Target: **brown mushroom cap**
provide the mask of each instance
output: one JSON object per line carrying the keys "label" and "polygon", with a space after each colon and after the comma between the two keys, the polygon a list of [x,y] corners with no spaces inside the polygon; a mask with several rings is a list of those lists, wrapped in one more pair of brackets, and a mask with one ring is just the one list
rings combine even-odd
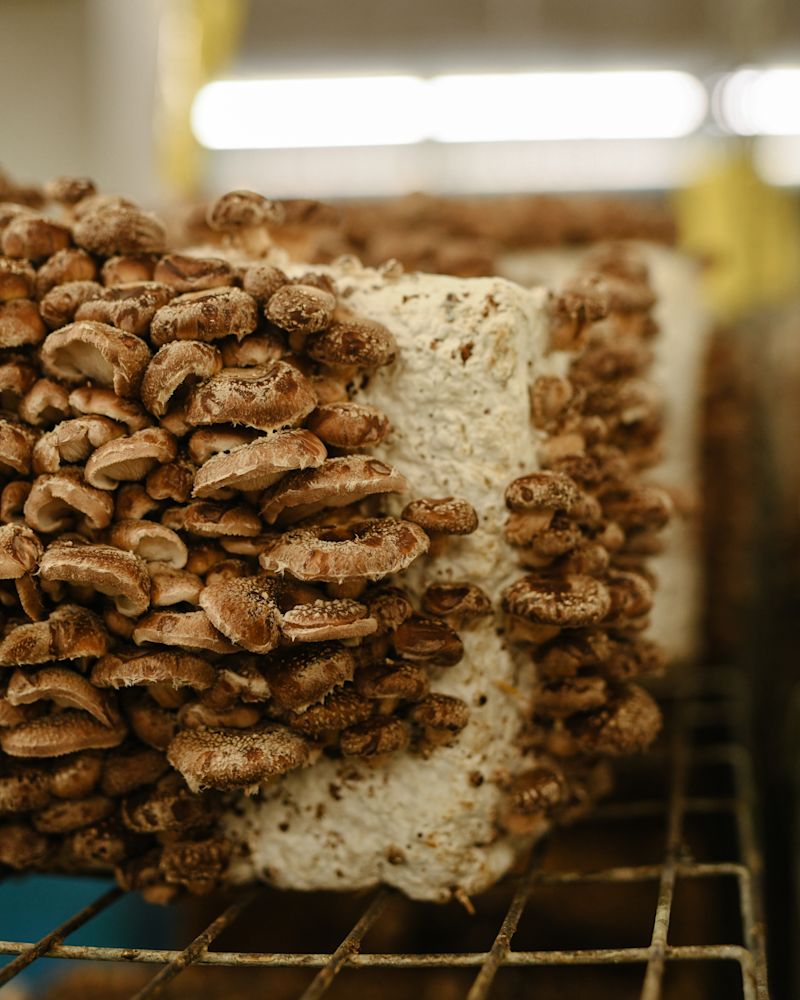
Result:
{"label": "brown mushroom cap", "polygon": [[508,486],[505,493],[506,504],[510,510],[517,511],[550,510],[562,510],[568,512],[578,503],[582,496],[581,492],[572,478],[562,473],[550,471],[542,471],[519,477]]}
{"label": "brown mushroom cap", "polygon": [[323,330],[331,323],[336,305],[336,297],[328,291],[310,286],[299,284],[285,284],[276,290],[265,305],[265,317],[277,327],[290,333],[310,334]]}
{"label": "brown mushroom cap", "polygon": [[150,419],[140,404],[132,400],[122,399],[111,390],[93,386],[82,386],[69,393],[69,405],[80,414],[98,414],[125,425],[130,433],[145,429],[150,423]]}
{"label": "brown mushroom cap", "polygon": [[276,361],[262,367],[242,369],[225,369],[194,389],[191,394],[187,411],[187,421],[194,426],[222,423],[240,424],[266,431],[298,425],[316,407],[316,396],[308,380],[294,367],[283,361]]}
{"label": "brown mushroom cap", "polygon": [[49,335],[41,348],[41,362],[46,373],[72,385],[90,379],[104,386],[111,387],[118,396],[126,397],[135,396],[150,358],[150,351],[145,342],[138,337],[105,324],[87,320],[73,323]]}
{"label": "brown mushroom cap", "polygon": [[281,637],[280,614],[276,601],[277,583],[263,575],[218,580],[205,587],[199,596],[199,603],[213,625],[233,642],[252,652],[267,653],[278,645]]}
{"label": "brown mushroom cap", "polygon": [[37,305],[32,300],[19,298],[9,302],[0,303],[0,348],[11,348],[39,344],[44,339],[46,332],[45,326],[41,319]]}
{"label": "brown mushroom cap", "polygon": [[141,398],[148,410],[156,416],[163,416],[166,412],[173,396],[188,379],[206,379],[218,373],[222,368],[222,359],[218,350],[213,346],[195,341],[174,341],[161,347],[150,362],[145,372],[141,388]]}
{"label": "brown mushroom cap", "polygon": [[229,262],[221,258],[211,258],[172,253],[161,258],[155,266],[154,279],[168,285],[178,293],[183,293],[233,285],[235,276],[234,270]]}
{"label": "brown mushroom cap", "polygon": [[260,668],[260,657],[246,657],[238,660],[226,659],[216,670],[216,678],[212,689],[203,696],[203,703],[216,708],[229,708],[240,702],[250,703],[267,701],[270,696],[269,685]]}
{"label": "brown mushroom cap", "polygon": [[673,503],[665,490],[650,486],[640,486],[635,488],[610,492],[603,495],[602,500],[603,512],[609,518],[617,522],[627,529],[661,528],[668,522],[673,509]]}
{"label": "brown mushroom cap", "polygon": [[71,246],[72,240],[69,228],[34,213],[21,213],[11,220],[2,232],[2,251],[5,256],[15,258],[23,258],[34,261],[49,257],[59,251]]}
{"label": "brown mushroom cap", "polygon": [[279,711],[303,711],[309,706],[321,701],[332,691],[353,678],[356,665],[354,655],[348,648],[337,643],[306,644],[292,649],[281,650],[274,654],[263,664],[275,708]]}
{"label": "brown mushroom cap", "polygon": [[145,691],[135,689],[124,692],[122,703],[125,715],[133,733],[144,744],[159,751],[165,751],[178,729],[178,722],[175,713],[162,707]]}
{"label": "brown mushroom cap", "polygon": [[77,672],[64,667],[46,667],[37,671],[16,670],[9,681],[6,696],[13,706],[32,704],[41,701],[50,701],[60,707],[79,709],[86,712],[103,725],[112,727],[118,714],[113,703]]}
{"label": "brown mushroom cap", "polygon": [[369,616],[376,619],[380,631],[385,632],[394,630],[414,614],[414,608],[407,594],[400,587],[388,586],[370,592],[368,603]]}
{"label": "brown mushroom cap", "polygon": [[163,225],[154,215],[120,204],[108,204],[98,208],[96,202],[93,210],[82,213],[72,230],[76,244],[91,253],[107,256],[118,254],[159,253],[165,249],[165,231]]}
{"label": "brown mushroom cap", "polygon": [[407,489],[407,481],[397,470],[374,458],[362,454],[329,459],[317,468],[294,473],[286,477],[268,491],[262,499],[261,514],[268,523],[275,523],[279,516],[286,522],[299,520],[326,508],[345,506],[361,500],[370,495],[393,492],[402,492]]}
{"label": "brown mushroom cap", "polygon": [[0,409],[10,416],[16,415],[22,399],[36,381],[37,375],[36,370],[30,365],[20,360],[10,360],[5,363],[0,363]]}
{"label": "brown mushroom cap", "polygon": [[249,266],[245,271],[243,278],[243,288],[261,304],[265,304],[274,293],[282,286],[288,284],[290,279],[281,269],[266,263],[260,263]]}
{"label": "brown mushroom cap", "polygon": [[185,566],[188,556],[188,551],[183,541],[174,531],[158,523],[139,520],[123,520],[113,525],[109,534],[109,541],[113,546],[133,553],[146,562],[166,564],[175,569],[181,569]]}
{"label": "brown mushroom cap", "polygon": [[373,368],[389,364],[396,358],[397,344],[394,337],[386,327],[376,321],[360,317],[354,317],[349,319],[335,320],[324,330],[310,335],[306,341],[304,350],[315,360],[333,367],[355,367]]}
{"label": "brown mushroom cap", "polygon": [[427,730],[442,731],[454,736],[468,724],[470,712],[467,705],[462,699],[439,693],[431,693],[412,708],[409,714],[410,719]]}
{"label": "brown mushroom cap", "polygon": [[233,335],[240,339],[255,330],[258,324],[257,302],[243,290],[233,287],[216,287],[177,296],[170,303],[159,308],[153,319],[150,334],[153,344],[160,347],[170,342],[184,340],[209,342]]}
{"label": "brown mushroom cap", "polygon": [[106,493],[86,484],[79,469],[65,469],[56,474],[39,476],[34,482],[25,500],[23,509],[26,522],[34,529],[46,533],[55,533],[68,530],[78,515],[90,530],[100,530],[110,523],[114,513],[113,499]]}
{"label": "brown mushroom cap", "polygon": [[179,723],[182,728],[191,729],[203,728],[220,729],[230,728],[237,729],[248,729],[257,724],[262,716],[262,706],[234,704],[232,707],[223,709],[210,706],[201,701],[190,701],[180,707],[177,714]]}
{"label": "brown mushroom cap", "polygon": [[58,422],[66,418],[70,412],[67,391],[57,383],[49,379],[38,379],[19,403],[19,417],[28,424],[37,427],[47,426]]}
{"label": "brown mushroom cap", "polygon": [[491,614],[492,610],[491,600],[485,592],[475,584],[465,582],[463,583],[449,583],[433,584],[426,589],[423,596],[423,607],[426,612],[436,617],[447,619],[460,623]]}
{"label": "brown mushroom cap", "polygon": [[73,205],[85,198],[97,193],[95,182],[91,178],[81,177],[60,176],[49,181],[44,185],[44,191],[47,198],[65,205]]}
{"label": "brown mushroom cap", "polygon": [[205,428],[194,431],[188,439],[187,446],[189,457],[196,465],[202,466],[214,456],[220,453],[232,451],[259,439],[259,434],[255,429],[244,427],[230,427],[224,426]]}
{"label": "brown mushroom cap", "polygon": [[343,688],[332,691],[323,702],[311,706],[301,712],[287,712],[283,718],[287,725],[313,740],[327,738],[339,733],[343,730],[366,720],[373,714],[373,703],[349,688]]}
{"label": "brown mushroom cap", "polygon": [[140,335],[146,333],[154,316],[158,310],[172,299],[174,292],[170,286],[154,281],[128,282],[101,289],[98,295],[80,305],[75,315],[75,319],[96,321],[112,325],[129,333]]}
{"label": "brown mushroom cap", "polygon": [[16,761],[4,761],[0,775],[0,814],[27,812],[42,808],[52,800],[49,785],[49,774],[40,767],[21,764]]}
{"label": "brown mushroom cap", "polygon": [[307,430],[288,430],[275,433],[211,457],[195,475],[193,493],[197,497],[205,497],[222,488],[231,488],[243,491],[262,490],[272,485],[292,470],[320,467],[327,457],[326,449],[319,439]]}
{"label": "brown mushroom cap", "polygon": [[169,772],[157,782],[155,787],[137,792],[123,800],[120,815],[123,823],[130,830],[143,834],[162,833],[169,831],[181,831],[207,826],[215,817],[214,803],[208,799],[192,794],[178,773]]}
{"label": "brown mushroom cap", "polygon": [[272,724],[263,724],[250,730],[184,730],[173,739],[167,751],[169,762],[184,778],[192,791],[210,788],[224,790],[247,789],[308,763],[311,749],[307,741],[300,735],[287,728]]}
{"label": "brown mushroom cap", "polygon": [[315,580],[325,582],[342,582],[353,578],[376,580],[406,568],[419,556],[428,550],[429,540],[423,530],[412,523],[391,518],[362,520],[344,529],[328,529],[324,527],[294,529],[268,545],[259,558],[261,565],[269,572],[281,574],[286,572],[300,580]]}
{"label": "brown mushroom cap", "polygon": [[329,446],[345,449],[370,447],[379,443],[387,436],[391,426],[387,416],[376,408],[365,404],[344,401],[322,404],[314,411],[306,422],[306,426]]}
{"label": "brown mushroom cap", "polygon": [[155,254],[136,254],[116,255],[105,260],[102,265],[101,274],[103,284],[108,287],[124,284],[149,281],[154,278]]}
{"label": "brown mushroom cap", "polygon": [[242,368],[264,366],[275,360],[285,359],[289,353],[287,346],[281,334],[273,330],[261,330],[248,335],[240,340],[233,338],[227,338],[219,344],[225,368]]}
{"label": "brown mushroom cap", "polygon": [[46,836],[37,832],[27,823],[19,821],[0,824],[0,865],[5,865],[18,870],[22,870],[35,867],[43,863],[47,857],[49,850],[49,842]]}
{"label": "brown mushroom cap", "polygon": [[138,788],[154,784],[164,773],[169,765],[163,754],[149,747],[135,746],[112,751],[104,756],[102,763],[102,775],[100,779],[100,788],[104,795],[114,797],[128,794]]}
{"label": "brown mushroom cap", "polygon": [[285,637],[291,641],[317,642],[335,639],[358,638],[373,634],[377,629],[377,620],[367,617],[367,607],[353,600],[339,599],[337,600],[318,600],[311,603],[299,605],[284,613],[281,628]]}
{"label": "brown mushroom cap", "polygon": [[502,593],[502,607],[510,614],[532,623],[571,628],[577,628],[596,624],[605,618],[611,607],[611,598],[607,587],[601,581],[578,574],[563,578],[527,576],[514,583]]}
{"label": "brown mushroom cap", "polygon": [[414,662],[428,662],[442,666],[453,666],[462,659],[464,650],[462,641],[458,635],[445,621],[414,615],[397,627],[391,637],[392,645],[399,656],[406,660]]}
{"label": "brown mushroom cap", "polygon": [[0,302],[5,302],[20,298],[32,298],[35,290],[36,273],[29,263],[23,260],[14,260],[3,256],[0,260]]}
{"label": "brown mushroom cap", "polygon": [[565,723],[578,753],[601,754],[611,756],[619,756],[642,752],[651,744],[660,730],[662,721],[660,710],[651,695],[637,685],[630,684],[624,687],[603,709],[589,714],[574,716]]}
{"label": "brown mushroom cap", "polygon": [[84,474],[87,482],[99,489],[114,490],[120,481],[140,481],[157,465],[175,460],[177,452],[176,441],[172,434],[162,428],[148,427],[129,436],[113,440],[95,450],[86,463]]}
{"label": "brown mushroom cap", "polygon": [[76,281],[94,281],[97,277],[97,267],[92,257],[83,250],[71,247],[56,253],[43,263],[36,273],[36,295],[41,300],[53,287]]}
{"label": "brown mushroom cap", "polygon": [[57,757],[83,750],[112,748],[123,742],[128,729],[118,716],[111,726],[102,724],[83,711],[67,709],[56,714],[41,717],[9,730],[0,730],[0,748],[11,756],[28,758]]}
{"label": "brown mushroom cap", "polygon": [[177,570],[165,565],[157,563],[152,563],[147,566],[151,579],[151,606],[155,608],[166,607],[177,604],[188,603],[196,606],[199,601],[199,597],[204,585],[201,577],[185,570]]}
{"label": "brown mushroom cap", "polygon": [[211,623],[204,610],[189,612],[161,611],[150,612],[139,620],[133,632],[133,641],[138,645],[148,642],[153,642],[168,646],[176,646],[189,650],[202,650],[225,654],[237,652],[237,648],[230,643]]}
{"label": "brown mushroom cap", "polygon": [[409,745],[410,737],[407,725],[402,720],[392,717],[378,716],[357,724],[345,730],[341,735],[339,745],[343,755],[369,759],[374,758],[381,758],[405,749]]}
{"label": "brown mushroom cap", "polygon": [[447,497],[442,499],[422,498],[412,501],[403,508],[401,517],[417,524],[430,534],[465,535],[474,532],[478,526],[478,518],[475,510],[469,502],[461,498]]}
{"label": "brown mushroom cap", "polygon": [[138,556],[110,545],[94,544],[76,545],[71,542],[58,541],[50,545],[40,561],[40,575],[45,580],[55,580],[80,585],[87,585],[113,598],[116,609],[122,614],[137,618],[148,609],[150,598],[150,582],[145,563]]}
{"label": "brown mushroom cap", "polygon": [[92,669],[91,680],[94,685],[104,688],[120,688],[134,686],[168,685],[176,688],[189,687],[196,691],[205,691],[215,683],[216,671],[212,665],[199,657],[170,650],[156,650],[151,652],[129,651],[125,653],[108,654],[96,662]]}
{"label": "brown mushroom cap", "polygon": [[595,710],[604,706],[609,699],[608,685],[604,677],[588,675],[540,681],[536,687],[534,697],[535,711],[537,715],[552,718],[566,717],[582,712]]}
{"label": "brown mushroom cap", "polygon": [[[77,312],[83,304],[99,297],[103,292],[103,288],[98,282],[84,280],[69,282],[55,286],[42,298],[39,306],[41,315],[48,327],[55,329],[63,326],[73,321]],[[83,316],[79,318],[100,318],[91,316]]]}
{"label": "brown mushroom cap", "polygon": [[52,834],[66,834],[102,820],[113,814],[115,807],[113,801],[105,796],[95,794],[79,800],[56,802],[44,808],[32,817],[33,826],[41,833]]}
{"label": "brown mushroom cap", "polygon": [[35,433],[26,427],[6,421],[0,419],[0,474],[23,475],[28,475],[31,470],[32,448],[35,441]]}
{"label": "brown mushroom cap", "polygon": [[43,547],[37,535],[28,527],[18,524],[7,524],[0,527],[0,580],[19,579],[35,570],[43,553]]}
{"label": "brown mushroom cap", "polygon": [[159,863],[159,869],[167,883],[186,886],[193,894],[209,892],[223,875],[228,865],[232,850],[230,842],[219,835],[210,838],[169,844],[164,847]]}
{"label": "brown mushroom cap", "polygon": [[280,223],[283,219],[284,213],[281,205],[255,192],[247,190],[234,190],[221,196],[209,205],[206,214],[207,225],[214,231],[229,232]]}
{"label": "brown mushroom cap", "polygon": [[261,532],[262,526],[257,514],[250,508],[243,506],[233,507],[201,502],[196,502],[183,509],[183,527],[190,533],[204,537],[217,538],[230,537],[256,538]]}
{"label": "brown mushroom cap", "polygon": [[392,665],[382,663],[360,669],[356,675],[355,682],[356,691],[365,698],[394,701],[399,700],[418,702],[427,695],[429,690],[429,678],[425,669],[410,663],[403,663]]}
{"label": "brown mushroom cap", "polygon": [[74,605],[62,605],[53,612],[46,621],[18,625],[10,630],[0,644],[0,665],[7,666],[42,664],[52,661],[77,659],[102,656],[107,652],[108,638],[99,618],[90,610]]}
{"label": "brown mushroom cap", "polygon": [[125,434],[124,428],[106,417],[95,415],[91,415],[62,421],[54,428],[40,437],[33,449],[32,456],[33,471],[38,474],[58,472],[63,463],[83,463],[95,449]]}

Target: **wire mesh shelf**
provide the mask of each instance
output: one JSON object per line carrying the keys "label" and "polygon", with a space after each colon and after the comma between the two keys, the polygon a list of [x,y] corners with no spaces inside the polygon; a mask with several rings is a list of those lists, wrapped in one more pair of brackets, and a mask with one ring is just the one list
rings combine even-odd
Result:
{"label": "wire mesh shelf", "polygon": [[[761,885],[762,863],[754,821],[756,794],[749,742],[747,686],[741,673],[726,667],[684,673],[683,690],[662,700],[667,725],[659,749],[645,759],[620,765],[620,791],[585,820],[583,845],[563,850],[571,831],[559,831],[536,846],[522,872],[492,892],[493,940],[481,950],[455,947],[453,937],[424,933],[424,947],[371,950],[370,938],[398,907],[413,921],[422,911],[442,913],[445,908],[410,903],[392,890],[380,889],[365,899],[357,917],[333,950],[241,951],[215,950],[210,946],[238,923],[249,907],[263,906],[266,898],[280,911],[282,894],[258,887],[237,894],[182,951],[64,944],[65,938],[120,899],[120,890],[111,889],[37,942],[0,941],[0,954],[17,956],[0,971],[0,988],[32,963],[45,957],[99,962],[159,964],[160,969],[131,995],[139,1000],[157,996],[188,967],[235,967],[255,970],[302,969],[312,977],[291,994],[301,1000],[352,995],[358,990],[358,970],[373,970],[391,990],[391,979],[405,970],[449,970],[462,976],[446,994],[474,1000],[529,995],[527,977],[548,969],[554,996],[558,996],[558,972],[580,967],[589,970],[627,967],[631,992],[616,990],[608,995],[654,1000],[690,997],[768,1000]],[[582,920],[596,904],[598,887],[605,895],[629,886],[650,887],[653,902],[630,919],[639,923],[640,942],[611,947],[602,933],[578,946],[556,947],[548,938],[538,947],[527,948],[549,923],[547,911],[538,912],[522,937],[517,930],[545,894],[568,888],[574,896],[564,918]],[[659,856],[654,863],[613,864],[593,870],[604,854],[591,846],[614,840],[637,861],[635,823],[656,823],[661,833]],[[674,968],[726,968],[725,986],[686,987],[687,979],[669,982]],[[728,857],[719,858],[719,823],[725,827]],[[675,903],[680,886],[692,886],[698,893]],[[355,976],[349,991],[341,984],[345,976]],[[502,978],[512,970],[516,977],[511,987]],[[424,996],[411,988],[401,996]],[[393,938],[377,934],[379,945]],[[530,995],[551,996],[538,988]],[[600,985],[593,995],[604,996]]]}

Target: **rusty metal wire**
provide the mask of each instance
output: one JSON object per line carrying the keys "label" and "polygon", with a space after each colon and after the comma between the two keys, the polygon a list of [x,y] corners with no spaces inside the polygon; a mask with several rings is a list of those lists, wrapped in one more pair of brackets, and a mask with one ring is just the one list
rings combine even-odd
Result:
{"label": "rusty metal wire", "polygon": [[[755,785],[748,743],[747,691],[741,676],[730,668],[697,671],[684,681],[685,690],[671,698],[668,712],[670,733],[660,766],[668,777],[669,791],[663,798],[632,798],[599,807],[592,815],[592,822],[616,822],[645,817],[665,818],[666,836],[662,863],[613,867],[593,872],[546,870],[541,866],[550,845],[545,841],[536,846],[523,875],[517,881],[491,947],[486,952],[378,953],[362,951],[365,936],[399,897],[385,888],[372,895],[358,920],[332,953],[229,952],[208,950],[215,937],[234,923],[261,890],[255,889],[241,895],[182,951],[65,945],[64,938],[118,898],[115,890],[103,895],[38,942],[0,941],[0,954],[19,956],[0,972],[0,986],[41,957],[96,961],[161,964],[162,968],[135,996],[139,1000],[157,996],[164,986],[188,966],[275,968],[315,968],[319,971],[298,1000],[317,1000],[325,995],[342,969],[380,968],[389,976],[397,969],[473,968],[477,971],[466,1000],[487,1000],[501,968],[643,965],[645,969],[639,1000],[661,1000],[668,965],[695,961],[736,963],[740,971],[742,1000],[769,1000],[761,894],[762,860],[754,827]],[[522,950],[513,949],[514,936],[527,904],[541,886],[652,883],[659,885],[649,944],[640,947]],[[684,878],[710,882],[725,878],[737,881],[742,943],[670,944],[676,882]],[[734,822],[737,841],[736,860],[700,863],[687,855],[684,842],[687,817],[727,816]],[[733,775],[733,795],[690,795],[691,767],[725,765]],[[726,736],[711,744],[696,737],[702,726],[722,729]]]}

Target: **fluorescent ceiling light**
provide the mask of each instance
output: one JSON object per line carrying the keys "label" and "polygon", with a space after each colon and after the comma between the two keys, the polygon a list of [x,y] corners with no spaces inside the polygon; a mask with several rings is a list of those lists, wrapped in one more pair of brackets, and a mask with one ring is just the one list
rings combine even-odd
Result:
{"label": "fluorescent ceiling light", "polygon": [[315,147],[403,145],[429,140],[446,143],[581,139],[675,138],[693,133],[703,122],[707,108],[707,91],[697,78],[679,71],[617,71],[605,72],[489,74],[439,76],[426,80],[412,76],[218,81],[201,88],[192,107],[192,127],[198,140],[210,149],[268,149]]}
{"label": "fluorescent ceiling light", "polygon": [[713,98],[714,113],[720,125],[727,130],[742,135],[800,135],[800,68],[775,67],[765,69],[743,68],[723,77],[715,88]]}
{"label": "fluorescent ceiling light", "polygon": [[235,80],[213,82],[203,87],[196,96],[191,113],[192,130],[200,143],[209,149],[264,149],[411,144],[426,139],[425,102],[426,89],[423,80],[410,76],[379,76],[371,77],[308,79]]}

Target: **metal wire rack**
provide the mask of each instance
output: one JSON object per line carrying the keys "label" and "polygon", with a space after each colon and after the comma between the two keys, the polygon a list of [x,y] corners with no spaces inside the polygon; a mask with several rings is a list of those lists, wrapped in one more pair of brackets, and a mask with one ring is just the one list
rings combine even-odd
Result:
{"label": "metal wire rack", "polygon": [[[632,825],[643,820],[659,825],[661,849],[657,863],[612,865],[598,870],[585,870],[584,864],[597,864],[598,851],[567,852],[568,867],[558,853],[570,831],[560,831],[536,846],[523,872],[506,883],[492,943],[482,950],[370,950],[369,939],[394,907],[435,908],[406,901],[386,888],[373,893],[335,950],[320,953],[212,950],[211,946],[266,890],[257,888],[241,893],[181,951],[68,945],[63,940],[119,898],[120,890],[109,890],[37,942],[0,941],[0,954],[17,957],[0,971],[0,988],[33,962],[44,957],[118,963],[154,963],[162,968],[133,995],[137,1000],[156,996],[189,966],[311,970],[300,988],[300,1000],[316,1000],[324,995],[351,996],[359,990],[359,970],[379,971],[386,984],[402,970],[448,970],[461,975],[462,990],[447,993],[477,1000],[507,996],[551,996],[534,988],[534,974],[546,969],[558,988],[558,973],[582,968],[599,977],[602,969],[625,969],[636,985],[612,994],[650,1000],[693,996],[768,1000],[761,885],[762,862],[754,823],[755,787],[748,741],[747,688],[743,675],[728,667],[686,673],[682,691],[665,700],[666,732],[659,751],[623,770],[620,794],[591,814],[591,844],[600,828],[629,850]],[[516,933],[541,895],[563,887],[585,894],[601,885],[606,895],[614,887],[649,886],[656,904],[645,917],[649,939],[637,945],[527,948],[524,943],[537,940],[549,917],[532,918],[524,935]],[[694,966],[706,970],[694,992],[685,977],[669,982],[674,967],[684,972]],[[726,823],[728,856],[719,860],[720,840],[713,823]],[[680,886],[693,886],[701,895],[688,898],[689,906],[675,904]],[[725,986],[714,987],[707,970],[726,967]],[[715,941],[708,944],[709,924],[715,924],[714,907],[724,909],[726,918],[711,934]],[[568,911],[568,917],[596,906],[597,893]],[[722,882],[736,887],[723,904],[713,890]],[[697,821],[713,824],[705,839],[695,836]],[[513,971],[516,977],[509,993],[502,978]],[[702,859],[707,847],[713,859]],[[431,937],[425,946],[441,944]],[[341,984],[349,975],[350,990]],[[415,989],[400,995],[418,995]]]}

